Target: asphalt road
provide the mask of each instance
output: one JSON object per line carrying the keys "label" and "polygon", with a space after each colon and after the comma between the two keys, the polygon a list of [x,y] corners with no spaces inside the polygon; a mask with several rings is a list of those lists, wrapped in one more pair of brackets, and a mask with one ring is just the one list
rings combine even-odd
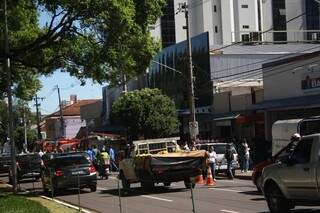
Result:
{"label": "asphalt road", "polygon": [[[255,188],[250,180],[238,180],[240,179],[230,180],[222,178],[217,180],[216,186],[210,187],[197,185],[194,191],[195,212],[204,213],[224,213],[256,213],[269,212],[266,203],[262,195],[256,192]],[[154,192],[148,193],[143,191],[139,184],[134,185],[128,193],[120,197],[122,209],[122,213],[183,213],[192,212],[191,190],[186,190],[183,183],[173,183],[170,187],[157,186]],[[115,213],[120,212],[118,192],[118,181],[114,176],[107,180],[98,180],[98,192],[91,192],[85,189],[81,191],[80,198],[81,206],[90,210],[97,212]],[[66,190],[55,198],[74,205],[78,205],[78,197],[77,190]],[[21,188],[32,191],[41,192],[41,182],[32,183],[27,181],[20,184]],[[314,208],[298,207],[293,212],[297,213],[308,212],[320,212],[320,208]]]}

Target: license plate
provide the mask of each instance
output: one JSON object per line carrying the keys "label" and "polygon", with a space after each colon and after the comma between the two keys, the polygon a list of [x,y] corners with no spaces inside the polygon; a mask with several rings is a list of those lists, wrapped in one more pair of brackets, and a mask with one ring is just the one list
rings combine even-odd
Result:
{"label": "license plate", "polygon": [[86,173],[83,171],[76,171],[71,173],[73,175],[81,175]]}

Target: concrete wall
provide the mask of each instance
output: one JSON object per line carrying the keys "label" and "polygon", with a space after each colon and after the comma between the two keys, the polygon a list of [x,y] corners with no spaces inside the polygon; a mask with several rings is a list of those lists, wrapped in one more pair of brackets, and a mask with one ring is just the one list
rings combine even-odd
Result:
{"label": "concrete wall", "polygon": [[[185,18],[185,14],[183,13],[177,13],[179,14],[175,14],[175,29],[176,43],[178,43],[182,41],[186,40],[186,32],[183,28],[186,24]],[[179,7],[179,4],[181,4],[185,2],[185,0],[175,0],[174,3],[174,10],[177,11]]]}
{"label": "concrete wall", "polygon": [[[272,29],[273,27],[272,9],[272,0],[261,0],[261,8],[262,16],[261,14],[262,20],[262,31],[266,31]],[[273,41],[273,34],[271,33],[266,33],[264,34],[263,35],[263,40],[266,41]]]}
{"label": "concrete wall", "polygon": [[[305,11],[305,1],[307,0],[286,0],[286,19],[288,23],[287,24],[287,30],[290,31],[296,31],[305,30],[307,29],[306,24],[306,17],[305,15],[295,19],[289,22],[288,21],[304,13]],[[289,41],[293,41],[302,40],[306,39],[306,33],[298,32],[288,32],[287,35],[287,40]]]}
{"label": "concrete wall", "polygon": [[247,109],[248,107],[252,105],[252,98],[251,94],[244,94],[246,95],[242,95],[232,96],[230,97],[231,105],[232,112],[233,111],[243,111]]}
{"label": "concrete wall", "polygon": [[219,93],[214,95],[213,105],[214,107],[214,113],[218,114],[221,113],[221,114],[223,113],[230,112],[229,102],[229,98],[230,94],[229,92],[224,92],[226,93]]}
{"label": "concrete wall", "polygon": [[78,117],[72,117],[70,118],[66,117],[65,120],[65,137],[68,138],[74,138],[77,134],[81,127],[87,126],[86,125],[86,121],[82,120],[81,120],[80,116]]}
{"label": "concrete wall", "polygon": [[304,91],[301,88],[301,81],[305,79],[307,75],[313,78],[320,77],[320,66],[319,62],[320,56],[312,59],[306,60],[301,60],[270,68],[263,70],[264,94],[265,101],[266,100],[281,99],[285,98],[303,96],[315,94],[319,94],[320,90],[319,89]]}
{"label": "concrete wall", "polygon": [[234,15],[233,8],[234,8],[233,4],[233,0],[221,0],[221,19],[223,38],[223,44],[228,45],[226,44],[231,44],[234,39],[234,35],[230,32],[234,32],[235,30]]}

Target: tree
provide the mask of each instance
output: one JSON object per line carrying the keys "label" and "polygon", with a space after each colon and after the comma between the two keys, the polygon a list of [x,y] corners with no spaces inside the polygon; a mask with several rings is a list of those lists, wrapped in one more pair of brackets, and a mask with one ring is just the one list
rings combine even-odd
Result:
{"label": "tree", "polygon": [[[58,69],[68,72],[84,82],[85,78],[90,78],[100,83],[107,81],[114,85],[121,85],[124,73],[130,79],[145,70],[159,46],[152,38],[147,27],[154,23],[161,14],[161,10],[166,0],[47,0],[9,0],[8,5],[8,13],[10,54],[14,83],[24,89],[29,88],[24,82],[28,82],[28,77],[32,79],[40,75],[49,75]],[[48,21],[45,27],[40,27],[38,22],[40,15],[48,16]],[[0,57],[2,62],[5,57],[3,41],[0,45]],[[0,77],[0,92],[6,83],[4,79]],[[0,18],[0,26],[3,30],[4,22]],[[0,69],[0,76],[5,76],[2,69]],[[35,89],[39,85],[34,82]],[[20,88],[20,92],[26,91]]]}
{"label": "tree", "polygon": [[[17,145],[18,150],[22,150],[24,142],[24,120],[22,119],[25,119],[27,126],[27,137],[29,148],[32,147],[33,143],[37,140],[37,136],[36,131],[31,130],[31,125],[36,123],[36,114],[32,113],[30,108],[23,102],[23,101],[19,100],[14,103],[13,110],[14,130],[14,138]],[[0,145],[6,142],[8,125],[8,120],[7,105],[4,101],[0,101]]]}
{"label": "tree", "polygon": [[132,139],[145,138],[167,137],[178,132],[178,122],[175,104],[168,96],[163,95],[159,89],[151,89],[147,88],[142,90],[136,90],[125,94],[113,103],[112,108],[112,118],[114,118],[115,123],[123,126],[127,128],[128,135],[132,137]]}

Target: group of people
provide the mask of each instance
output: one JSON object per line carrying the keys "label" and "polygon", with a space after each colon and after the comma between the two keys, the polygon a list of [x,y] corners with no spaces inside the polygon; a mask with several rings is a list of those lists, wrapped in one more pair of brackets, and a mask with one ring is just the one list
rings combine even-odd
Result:
{"label": "group of people", "polygon": [[[250,158],[250,148],[246,140],[244,138],[239,149],[239,153],[240,165],[241,172],[248,172],[249,168]],[[232,145],[227,143],[226,147],[226,151],[224,155],[225,158],[227,162],[227,174],[230,180],[234,178],[234,176],[232,164],[233,163],[235,159],[234,152],[232,149]],[[217,155],[214,149],[214,146],[210,146],[208,151],[209,153],[209,166],[212,172],[213,177],[215,181],[215,179],[217,156]]]}

